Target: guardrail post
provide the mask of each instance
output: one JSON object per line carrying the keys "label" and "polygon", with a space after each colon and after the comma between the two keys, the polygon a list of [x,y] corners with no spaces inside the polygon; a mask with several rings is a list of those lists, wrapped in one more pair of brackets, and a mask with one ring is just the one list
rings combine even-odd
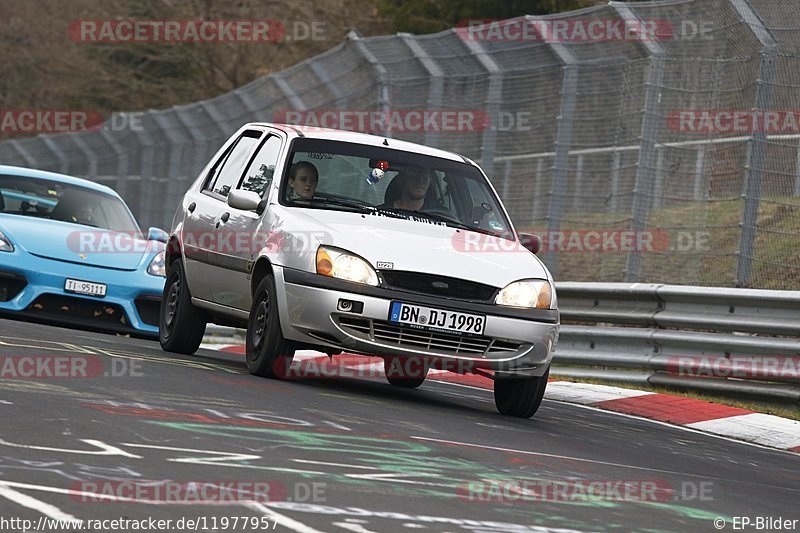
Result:
{"label": "guardrail post", "polygon": [[[744,206],[743,206],[737,270],[737,287],[747,287],[751,284],[754,250],[757,233],[757,220],[766,166],[767,132],[754,130],[748,143],[743,192]],[[772,86],[777,55],[777,42],[746,0],[730,0],[731,4],[762,46],[759,77],[756,81],[756,92],[754,111],[765,111],[770,108],[772,100]]]}
{"label": "guardrail post", "polygon": [[[640,137],[639,159],[637,163],[631,211],[632,220],[630,229],[636,234],[645,231],[651,203],[654,180],[652,175],[657,166],[657,151],[656,147],[660,117],[659,110],[666,52],[659,43],[651,39],[643,39],[639,41],[650,57],[650,62],[646,82],[646,89]],[[642,250],[635,249],[628,254],[625,275],[625,282],[639,282]],[[623,20],[640,20],[627,4],[618,2],[609,2],[611,6]]]}

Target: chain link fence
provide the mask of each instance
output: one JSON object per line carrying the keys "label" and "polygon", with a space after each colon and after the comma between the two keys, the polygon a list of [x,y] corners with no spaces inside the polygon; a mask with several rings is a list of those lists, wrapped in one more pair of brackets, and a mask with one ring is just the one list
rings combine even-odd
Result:
{"label": "chain link fence", "polygon": [[[400,35],[364,38],[355,34],[328,52],[211,100],[129,116],[126,128],[107,123],[93,131],[42,136],[0,142],[0,163],[24,165],[86,177],[118,189],[143,225],[168,226],[179,199],[205,163],[229,135],[246,121],[282,121],[358,129],[456,151],[480,162],[503,199],[517,227],[539,233],[546,243],[541,255],[558,280],[644,282],[800,290],[800,54],[800,33],[796,0],[667,0],[635,3],[611,2],[607,5],[548,17],[525,17],[504,21],[472,21],[452,30],[425,36]],[[409,120],[427,112],[435,119]]]}

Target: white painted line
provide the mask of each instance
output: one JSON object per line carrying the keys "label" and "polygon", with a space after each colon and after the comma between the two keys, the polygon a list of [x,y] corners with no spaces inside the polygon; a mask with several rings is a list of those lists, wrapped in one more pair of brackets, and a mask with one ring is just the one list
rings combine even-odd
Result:
{"label": "white painted line", "polygon": [[746,414],[688,424],[688,427],[711,433],[735,438],[775,448],[788,449],[800,446],[800,421],[786,419],[772,415],[760,413]]}
{"label": "white painted line", "polygon": [[0,445],[28,449],[44,451],[52,451],[62,453],[67,453],[104,456],[109,455],[117,455],[130,458],[140,459],[143,457],[132,454],[121,449],[98,440],[88,439],[79,439],[83,442],[102,449],[102,451],[78,450],[56,448],[39,446],[16,444],[0,439]]}
{"label": "white painted line", "polygon": [[603,385],[565,382],[559,380],[548,383],[545,393],[545,398],[553,400],[568,401],[566,402],[588,405],[610,400],[650,395],[655,394],[652,392],[639,390],[627,389]]}
{"label": "white painted line", "polygon": [[0,481],[0,496],[4,497],[9,500],[22,506],[39,512],[53,519],[61,521],[68,521],[77,523],[82,521],[74,516],[64,512],[52,505],[12,489]]}
{"label": "white painted line", "polygon": [[279,513],[257,502],[253,502],[251,503],[246,503],[245,506],[260,513],[273,520],[281,526],[292,530],[298,533],[325,533],[304,524],[285,515]]}
{"label": "white painted line", "polygon": [[333,522],[332,525],[356,533],[380,533],[375,531],[366,529],[361,525],[357,523],[339,522]]}

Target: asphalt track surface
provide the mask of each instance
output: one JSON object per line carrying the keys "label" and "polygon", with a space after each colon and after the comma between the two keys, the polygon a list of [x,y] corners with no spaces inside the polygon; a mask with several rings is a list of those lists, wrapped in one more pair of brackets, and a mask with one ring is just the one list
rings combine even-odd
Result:
{"label": "asphalt track surface", "polygon": [[[242,356],[207,350],[190,357],[167,354],[155,342],[0,319],[0,355],[12,357],[0,386],[0,531],[23,531],[21,519],[31,520],[30,531],[78,531],[51,527],[40,519],[172,519],[162,531],[271,531],[324,532],[445,531],[449,532],[596,531],[718,531],[714,519],[725,519],[725,531],[733,531],[735,517],[800,519],[800,458],[794,454],[761,448],[627,416],[546,400],[534,419],[522,420],[497,415],[490,391],[428,380],[419,390],[396,389],[379,378],[302,378],[280,382],[249,376]],[[9,376],[22,360],[39,360],[56,356],[78,357],[86,364],[65,378],[40,376],[27,378]],[[201,493],[190,482],[229,489]],[[195,528],[177,526],[180,518],[198,520]],[[134,531],[120,527],[84,531]],[[603,495],[598,486],[613,487]]]}

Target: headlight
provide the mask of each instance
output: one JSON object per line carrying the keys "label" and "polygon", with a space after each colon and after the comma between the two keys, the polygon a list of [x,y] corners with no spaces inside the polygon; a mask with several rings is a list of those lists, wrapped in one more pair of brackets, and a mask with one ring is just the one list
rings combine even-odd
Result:
{"label": "headlight", "polygon": [[316,267],[317,273],[328,276],[358,283],[369,284],[367,285],[378,286],[378,278],[374,269],[363,259],[353,254],[330,247],[319,246],[316,257]]}
{"label": "headlight", "polygon": [[553,300],[553,292],[550,284],[547,280],[539,279],[529,279],[527,280],[522,280],[511,283],[501,290],[496,298],[495,303],[499,305],[518,307],[548,309],[550,308]]}
{"label": "headlight", "polygon": [[0,234],[0,252],[14,252],[14,247],[11,243],[5,236],[1,231]]}
{"label": "headlight", "polygon": [[165,260],[165,251],[162,250],[156,254],[147,269],[147,273],[151,275],[157,276],[166,277]]}

